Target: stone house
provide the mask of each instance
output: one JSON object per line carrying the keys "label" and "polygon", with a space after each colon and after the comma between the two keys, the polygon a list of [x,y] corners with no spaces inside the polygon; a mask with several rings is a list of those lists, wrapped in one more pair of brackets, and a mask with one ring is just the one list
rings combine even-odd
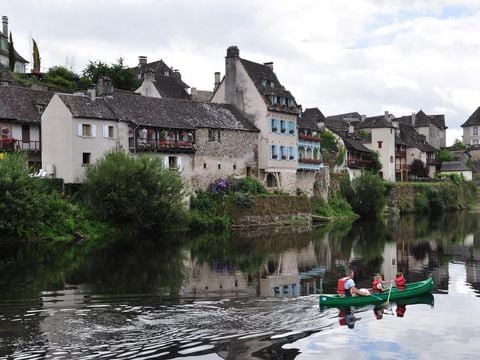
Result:
{"label": "stone house", "polygon": [[53,95],[52,92],[8,85],[10,82],[4,82],[0,87],[0,158],[2,153],[10,151],[26,151],[29,166],[33,169],[39,169],[41,165],[41,131],[40,127],[42,114]]}
{"label": "stone house", "polygon": [[426,142],[434,147],[438,149],[446,147],[446,134],[445,115],[428,115],[420,109],[416,114],[414,113],[410,116],[403,116],[398,118],[398,121],[405,124],[413,126],[418,133],[425,136]]}
{"label": "stone house", "polygon": [[463,143],[468,146],[479,147],[480,143],[480,108],[479,106],[461,126],[463,129]]}
{"label": "stone house", "polygon": [[160,157],[167,168],[180,171],[190,189],[204,189],[214,180],[221,177],[240,177],[256,172],[256,149],[258,130],[237,111],[228,105],[198,103],[191,101],[140,96],[134,93],[121,91],[113,91],[107,78],[103,80],[97,94],[93,88],[88,94],[55,94],[42,117],[43,166],[49,175],[63,179],[67,183],[77,183],[83,180],[86,167],[92,164],[109,150],[120,149],[136,154],[146,154]]}
{"label": "stone house", "polygon": [[464,162],[462,161],[453,161],[451,162],[443,162],[441,166],[440,173],[440,175],[451,175],[453,174],[461,176],[463,178],[468,181],[471,181],[473,177],[472,174],[472,170],[468,168]]}
{"label": "stone house", "polygon": [[325,117],[318,108],[311,108],[305,110],[298,119],[298,165],[297,169],[300,171],[312,171],[319,170],[323,165],[323,161],[321,151],[320,134],[322,130],[324,130]]}
{"label": "stone house", "polygon": [[[0,64],[8,68],[9,66],[9,37],[8,20],[8,16],[2,16],[2,28],[0,31]],[[25,73],[25,67],[29,62],[21,56],[15,51],[15,59],[14,72],[21,73]]]}
{"label": "stone house", "polygon": [[297,188],[296,173],[298,161],[297,147],[297,121],[299,110],[293,95],[281,84],[273,70],[273,63],[267,63],[261,64],[240,58],[239,50],[236,46],[232,46],[227,49],[227,55],[225,61],[225,75],[213,94],[212,102],[232,104],[237,109],[260,130],[258,145],[258,170],[255,175],[270,188],[279,188],[292,194]]}
{"label": "stone house", "polygon": [[[165,98],[181,99],[188,100],[191,98],[189,92],[190,86],[183,82],[179,71],[167,66],[163,60],[159,60],[148,64],[146,56],[139,56],[139,64],[135,67],[130,69],[136,73],[139,80],[142,81],[142,85],[135,91],[145,96]],[[146,77],[149,81],[145,82]]]}

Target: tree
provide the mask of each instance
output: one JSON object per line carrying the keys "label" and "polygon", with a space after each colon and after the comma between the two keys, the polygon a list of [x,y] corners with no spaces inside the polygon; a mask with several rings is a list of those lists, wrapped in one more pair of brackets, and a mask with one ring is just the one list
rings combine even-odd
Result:
{"label": "tree", "polygon": [[459,139],[455,139],[453,144],[450,148],[452,149],[450,150],[465,150],[466,148],[465,144],[460,140]]}
{"label": "tree", "polygon": [[99,79],[103,76],[108,76],[111,80],[114,87],[123,90],[134,90],[138,88],[140,84],[135,73],[131,69],[127,68],[123,65],[123,59],[119,58],[116,64],[109,65],[100,61],[96,61],[94,62],[90,61],[88,66],[83,70],[82,74],[93,84],[97,84]]}
{"label": "tree", "polygon": [[36,41],[33,39],[32,38],[33,48],[32,54],[33,58],[33,73],[35,74],[39,74],[40,72],[40,56],[38,47]]}
{"label": "tree", "polygon": [[418,178],[427,178],[428,176],[428,170],[423,162],[419,159],[415,159],[412,163],[410,167],[410,174]]}
{"label": "tree", "polygon": [[44,82],[46,82],[56,86],[69,90],[75,90],[79,81],[79,76],[65,67],[63,66],[55,66],[50,68],[43,78]]}
{"label": "tree", "polygon": [[[336,138],[332,133],[328,131],[323,131],[320,136],[321,150],[323,158],[326,163],[332,164],[336,164],[339,156],[339,149]],[[341,160],[343,161],[343,157]]]}
{"label": "tree", "polygon": [[380,156],[378,151],[374,151],[372,154],[372,161],[371,170],[373,174],[378,174],[382,169],[382,164],[380,160]]}
{"label": "tree", "polygon": [[436,159],[441,162],[448,162],[453,161],[453,156],[447,151],[449,150],[442,149],[437,152]]}
{"label": "tree", "polygon": [[352,185],[354,192],[352,200],[352,206],[355,212],[364,217],[375,217],[378,215],[385,205],[385,190],[386,190],[384,182],[376,175],[366,173],[353,180]]}
{"label": "tree", "polygon": [[153,230],[158,231],[167,230],[174,226],[178,226],[183,217],[183,208],[184,188],[182,179],[179,173],[164,168],[159,158],[146,156],[134,157],[122,151],[114,151],[108,153],[91,167],[87,168],[84,189],[86,202],[102,220],[137,230]]}
{"label": "tree", "polygon": [[16,60],[15,51],[14,45],[12,37],[12,33],[10,31],[10,36],[8,45],[8,49],[9,53],[8,52],[9,63],[9,67],[10,71],[14,72],[15,68],[15,64]]}

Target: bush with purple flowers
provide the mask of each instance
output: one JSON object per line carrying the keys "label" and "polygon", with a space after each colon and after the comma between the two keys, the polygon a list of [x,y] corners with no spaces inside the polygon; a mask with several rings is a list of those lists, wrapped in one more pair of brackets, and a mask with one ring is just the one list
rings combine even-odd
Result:
{"label": "bush with purple flowers", "polygon": [[211,183],[209,189],[212,195],[224,195],[228,193],[231,188],[231,184],[228,180],[224,178],[220,178]]}

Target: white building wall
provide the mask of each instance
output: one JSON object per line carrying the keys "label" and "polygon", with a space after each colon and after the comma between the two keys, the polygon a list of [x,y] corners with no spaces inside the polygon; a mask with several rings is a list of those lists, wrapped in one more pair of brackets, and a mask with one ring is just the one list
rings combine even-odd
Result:
{"label": "white building wall", "polygon": [[[383,179],[389,181],[395,181],[395,130],[392,128],[371,128],[371,138],[372,140],[371,144],[365,144],[368,148],[379,153],[379,159],[382,165]],[[378,146],[381,141],[381,148]]]}

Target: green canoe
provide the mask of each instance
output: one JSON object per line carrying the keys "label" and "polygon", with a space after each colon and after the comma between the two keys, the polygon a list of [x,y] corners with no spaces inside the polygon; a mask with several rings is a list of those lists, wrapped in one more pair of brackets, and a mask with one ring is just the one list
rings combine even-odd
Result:
{"label": "green canoe", "polygon": [[[379,304],[387,301],[389,290],[382,293],[376,293],[366,296],[354,296],[350,297],[340,296],[336,294],[321,294],[320,296],[319,303],[321,308],[326,307],[360,306],[371,304]],[[433,290],[434,286],[432,278],[426,280],[414,283],[407,284],[405,290],[399,290],[395,287],[392,288],[389,300],[393,302],[400,299],[406,299],[424,294],[429,293]]]}

